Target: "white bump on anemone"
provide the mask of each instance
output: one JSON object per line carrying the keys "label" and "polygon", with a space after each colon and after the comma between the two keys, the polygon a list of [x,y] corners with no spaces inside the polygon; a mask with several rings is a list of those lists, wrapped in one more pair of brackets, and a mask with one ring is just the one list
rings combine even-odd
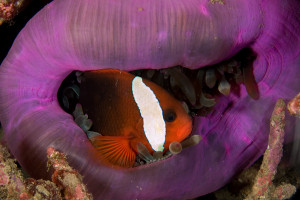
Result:
{"label": "white bump on anemone", "polygon": [[166,134],[166,125],[163,116],[163,112],[161,108],[160,104],[154,93],[148,86],[143,83],[142,78],[137,76],[133,79],[132,84],[132,91],[134,99],[139,109],[141,116],[143,120],[143,124],[144,132],[149,143],[154,151],[163,151],[164,147],[165,140]]}

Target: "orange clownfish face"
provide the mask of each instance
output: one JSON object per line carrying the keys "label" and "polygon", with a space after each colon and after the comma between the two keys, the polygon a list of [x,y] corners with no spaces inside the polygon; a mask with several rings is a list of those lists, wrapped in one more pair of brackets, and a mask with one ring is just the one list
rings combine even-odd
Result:
{"label": "orange clownfish face", "polygon": [[155,152],[166,152],[172,142],[180,142],[186,138],[190,133],[192,129],[192,120],[183,107],[182,104],[161,87],[149,81],[123,71],[110,69],[106,70],[101,70],[85,72],[81,81],[79,102],[82,106],[84,111],[93,122],[93,130],[102,135],[90,138],[97,152],[99,159],[105,161],[109,164],[125,167],[133,167],[137,155],[140,151],[137,146],[142,143],[152,155]]}

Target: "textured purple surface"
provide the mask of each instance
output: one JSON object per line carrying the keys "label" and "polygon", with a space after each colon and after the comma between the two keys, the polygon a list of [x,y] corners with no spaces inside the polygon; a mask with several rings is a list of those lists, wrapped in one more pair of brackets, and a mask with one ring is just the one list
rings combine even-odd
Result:
{"label": "textured purple surface", "polygon": [[[4,128],[8,145],[12,153],[26,170],[36,178],[50,178],[46,168],[46,148],[51,146],[66,153],[72,166],[79,170],[84,177],[84,181],[96,199],[153,199],[186,199],[212,192],[225,184],[237,173],[252,163],[265,151],[268,133],[268,123],[276,98],[291,99],[300,89],[299,79],[300,69],[300,2],[295,0],[236,1],[226,0],[224,5],[207,1],[194,0],[54,0],[36,15],[19,34],[6,58],[0,66],[0,120]],[[193,134],[201,134],[204,139],[200,144],[164,161],[142,167],[126,170],[119,170],[106,167],[90,158],[94,152],[84,133],[74,122],[70,115],[62,111],[58,104],[56,94],[63,79],[73,70],[86,70],[106,68],[116,68],[127,70],[146,68],[162,68],[170,66],[181,65],[191,68],[197,68],[216,63],[233,55],[244,47],[251,47],[259,55],[254,64],[254,72],[262,98],[256,101],[248,97],[244,86],[241,86],[239,95],[232,94],[228,97],[224,97],[214,112],[207,117],[195,119]]]}

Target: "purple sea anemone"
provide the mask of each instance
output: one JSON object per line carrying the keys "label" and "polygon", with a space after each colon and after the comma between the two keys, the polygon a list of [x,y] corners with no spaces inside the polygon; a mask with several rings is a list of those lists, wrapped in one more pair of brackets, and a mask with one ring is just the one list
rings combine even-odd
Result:
{"label": "purple sea anemone", "polygon": [[[12,153],[24,169],[35,178],[50,178],[50,173],[47,169],[47,148],[51,146],[65,153],[71,166],[77,169],[84,177],[84,181],[95,199],[163,199],[184,199],[196,197],[214,191],[228,182],[236,174],[251,164],[265,151],[268,137],[269,118],[277,98],[292,99],[300,89],[299,79],[300,69],[300,3],[296,0],[255,0],[225,1],[192,0],[54,0],[31,19],[17,37],[10,51],[0,67],[0,121],[3,126],[7,143]],[[180,65],[187,68],[194,69],[215,64],[233,56],[244,48],[250,48],[258,55],[253,65],[255,78],[258,84],[260,97],[257,101],[249,97],[245,87],[241,84],[239,92],[222,97],[212,113],[205,117],[194,117],[193,134],[200,134],[203,139],[198,145],[186,149],[181,153],[168,159],[151,164],[129,169],[117,169],[108,167],[92,159],[95,151],[85,134],[74,121],[71,115],[63,111],[58,102],[57,93],[62,81],[74,70],[82,71],[107,68],[116,68],[127,71],[139,69],[159,69]]]}

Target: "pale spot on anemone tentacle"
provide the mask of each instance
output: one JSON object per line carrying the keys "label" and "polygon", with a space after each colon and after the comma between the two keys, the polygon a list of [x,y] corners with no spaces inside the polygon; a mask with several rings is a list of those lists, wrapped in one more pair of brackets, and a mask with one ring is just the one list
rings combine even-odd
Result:
{"label": "pale spot on anemone tentacle", "polygon": [[158,34],[158,39],[159,41],[163,41],[167,39],[168,37],[168,35],[166,31],[160,31]]}
{"label": "pale spot on anemone tentacle", "polygon": [[203,2],[202,4],[201,4],[199,9],[202,14],[206,16],[210,16],[209,15],[208,11],[205,5],[204,4]]}
{"label": "pale spot on anemone tentacle", "polygon": [[163,151],[164,147],[163,146],[165,141],[166,133],[166,126],[163,117],[163,113],[158,100],[153,92],[149,87],[145,85],[140,77],[135,77],[132,82],[132,88],[133,96],[138,107],[141,115],[143,119],[143,126],[145,134],[153,150],[158,151]]}
{"label": "pale spot on anemone tentacle", "polygon": [[169,149],[172,154],[177,154],[181,152],[182,150],[182,145],[178,142],[175,141],[173,142],[169,145]]}

